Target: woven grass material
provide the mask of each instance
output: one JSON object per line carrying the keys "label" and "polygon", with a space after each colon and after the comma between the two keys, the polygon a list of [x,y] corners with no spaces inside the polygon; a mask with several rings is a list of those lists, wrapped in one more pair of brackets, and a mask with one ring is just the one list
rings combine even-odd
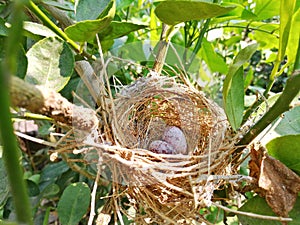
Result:
{"label": "woven grass material", "polygon": [[[229,131],[225,115],[222,109],[215,103],[208,99],[200,92],[191,87],[176,82],[173,78],[152,76],[145,78],[141,78],[132,85],[123,88],[114,101],[115,114],[112,124],[112,130],[116,146],[100,150],[110,154],[102,154],[103,159],[111,169],[114,182],[121,184],[116,186],[121,188],[116,193],[123,191],[125,186],[125,193],[136,210],[135,223],[140,224],[148,224],[154,222],[161,224],[188,224],[195,220],[204,221],[199,215],[199,209],[209,205],[213,192],[222,184],[222,180],[209,179],[209,175],[228,175],[228,166],[230,162],[230,155],[233,148],[226,137]],[[147,150],[151,141],[160,139],[166,126],[176,126],[182,130],[186,138],[188,149],[188,155],[157,154]]]}

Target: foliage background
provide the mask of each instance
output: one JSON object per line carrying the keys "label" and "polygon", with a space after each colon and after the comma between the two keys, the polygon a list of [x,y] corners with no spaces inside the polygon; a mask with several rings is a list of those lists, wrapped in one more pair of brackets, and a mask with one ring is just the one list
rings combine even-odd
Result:
{"label": "foliage background", "polygon": [[[288,78],[294,71],[300,31],[300,1],[270,0],[266,1],[258,0],[232,0],[212,1],[208,0],[202,2],[219,4],[225,7],[235,7],[231,10],[215,17],[213,8],[206,13],[210,16],[203,16],[197,7],[190,7],[185,1],[177,2],[169,1],[165,2],[141,0],[135,1],[83,0],[75,1],[57,1],[46,0],[35,3],[30,1],[22,10],[24,22],[19,42],[15,42],[16,50],[15,54],[16,68],[11,69],[12,73],[30,83],[44,85],[55,90],[73,102],[72,91],[76,89],[81,79],[75,69],[75,62],[81,60],[93,61],[102,55],[94,35],[98,35],[103,53],[135,60],[140,66],[128,65],[116,71],[110,80],[113,89],[116,78],[122,85],[130,84],[139,77],[146,75],[154,62],[150,60],[145,60],[145,46],[155,49],[160,36],[163,21],[175,26],[171,41],[176,47],[189,74],[190,81],[225,108],[229,120],[234,130],[238,131],[244,123],[251,126],[257,122],[281,94]],[[52,224],[59,219],[62,224],[87,224],[91,190],[94,181],[71,168],[70,163],[59,158],[51,162],[49,157],[53,151],[51,147],[35,144],[27,140],[19,140],[21,144],[22,158],[21,162],[32,208],[34,224]],[[282,118],[271,121],[274,125],[262,141],[267,147],[270,154],[280,160],[299,175],[299,134],[300,130],[298,101],[296,97],[292,109]],[[22,3],[7,1],[0,1],[0,49],[1,61],[5,63],[12,54],[5,45],[11,41],[9,24],[14,24],[13,10]],[[12,115],[14,122],[22,123],[26,120],[34,120],[39,130],[34,130],[36,137],[55,143],[58,139],[59,133],[63,131],[46,118],[16,109]],[[15,220],[15,214],[2,157],[0,163],[0,192],[1,220]],[[243,211],[275,215],[262,199],[254,196],[254,192],[249,192],[237,201],[230,202],[234,210],[246,203],[242,208]],[[207,213],[207,219],[214,224],[238,224],[238,220],[246,224],[255,224],[258,220],[242,217],[238,218],[219,209],[212,207],[198,213]],[[107,182],[98,187],[96,208],[100,209],[106,203],[103,198],[111,194],[111,183]],[[294,219],[296,225],[299,220],[299,200],[290,215]],[[58,20],[55,9],[65,13],[67,20]],[[123,47],[133,46],[133,53],[124,56]],[[86,167],[83,163],[74,163],[84,170],[95,173],[90,167]],[[248,175],[246,164],[241,166],[241,173]],[[124,224],[130,224],[130,220],[124,216]],[[270,224],[270,221],[259,221],[260,224]],[[166,69],[168,77],[174,75]],[[71,156],[75,161],[81,156]],[[182,21],[177,21],[180,14]],[[78,197],[81,201],[75,202]],[[182,3],[181,7],[175,6]]]}

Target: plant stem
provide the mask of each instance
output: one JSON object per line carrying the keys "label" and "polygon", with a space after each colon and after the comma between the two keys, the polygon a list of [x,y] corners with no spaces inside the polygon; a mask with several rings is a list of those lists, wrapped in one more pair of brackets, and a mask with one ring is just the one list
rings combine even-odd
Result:
{"label": "plant stem", "polygon": [[289,110],[289,105],[298,93],[300,89],[300,70],[296,70],[287,81],[285,88],[281,95],[275,103],[270,109],[251,129],[243,138],[238,144],[239,145],[246,145],[248,144],[261,132],[272,122],[279,116],[286,111]]}
{"label": "plant stem", "polygon": [[80,46],[67,36],[67,34],[65,33],[50,20],[39,8],[33,1],[29,1],[29,5],[28,7],[44,24],[46,26],[52,30],[54,32],[60,37],[64,40],[69,43],[72,48],[78,53],[88,58],[96,60],[95,59],[95,57],[91,55],[86,52],[81,50]]}
{"label": "plant stem", "polygon": [[[294,71],[287,81],[284,89],[282,93],[278,99],[275,103],[269,110],[248,132],[241,140],[238,144],[243,146],[248,144],[261,132],[272,122],[279,116],[286,111],[289,110],[289,105],[300,91],[300,37],[299,35],[298,48],[297,54],[295,60]],[[243,148],[238,148],[236,152],[241,152]]]}
{"label": "plant stem", "polygon": [[265,91],[264,92],[264,96],[267,98],[270,91],[274,83],[276,78],[278,75],[277,73],[280,65],[280,61],[278,60],[276,60],[274,64],[274,66],[270,75],[270,80],[267,86]]}
{"label": "plant stem", "polygon": [[193,50],[192,54],[187,64],[186,63],[186,67],[185,70],[187,71],[191,65],[195,58],[202,45],[202,40],[203,42],[204,35],[206,32],[208,28],[209,24],[211,20],[212,19],[207,19],[204,24],[201,30],[198,38],[194,49]]}
{"label": "plant stem", "polygon": [[15,73],[16,63],[16,53],[20,42],[22,29],[22,16],[23,6],[27,2],[19,0],[14,1],[14,7],[12,13],[12,25],[9,32],[8,38],[6,40],[6,52],[8,53],[1,66],[0,71],[0,119],[1,143],[3,147],[3,159],[5,163],[7,173],[11,191],[14,201],[15,210],[18,223],[23,224],[33,224],[32,221],[31,209],[25,183],[23,179],[23,172],[20,163],[20,154],[14,134],[13,129],[10,111],[9,80],[11,74]]}
{"label": "plant stem", "polygon": [[166,56],[167,54],[169,43],[169,41],[171,37],[168,37],[167,33],[170,28],[168,25],[164,24],[162,24],[162,30],[160,40],[158,44],[158,50],[152,70],[158,74],[159,75],[160,75],[164,65]]}

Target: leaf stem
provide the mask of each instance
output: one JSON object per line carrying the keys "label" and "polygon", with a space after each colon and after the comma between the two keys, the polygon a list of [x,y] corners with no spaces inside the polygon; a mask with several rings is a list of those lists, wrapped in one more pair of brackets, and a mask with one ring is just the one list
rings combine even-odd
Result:
{"label": "leaf stem", "polygon": [[278,75],[278,70],[280,65],[280,61],[278,60],[276,60],[274,64],[274,66],[270,75],[270,80],[267,86],[265,91],[264,92],[264,96],[267,98],[270,91],[274,83],[276,78]]}
{"label": "leaf stem", "polygon": [[78,53],[88,58],[95,60],[96,58],[92,55],[89,54],[81,49],[80,45],[79,45],[69,38],[66,33],[65,33],[48,18],[39,8],[33,1],[29,1],[29,3],[28,7],[44,24],[46,26],[52,30],[54,32],[60,37],[64,40],[69,43],[72,48]]}
{"label": "leaf stem", "polygon": [[14,6],[12,14],[12,25],[7,39],[6,40],[6,52],[8,52],[7,57],[3,61],[0,70],[0,125],[1,143],[3,147],[3,159],[5,164],[11,191],[14,201],[14,203],[18,224],[32,224],[32,215],[26,186],[23,177],[23,171],[20,165],[20,154],[14,133],[13,134],[13,129],[10,110],[9,82],[11,74],[14,74],[16,66],[16,53],[18,49],[18,43],[20,42],[21,36],[23,17],[22,11],[24,6],[27,2],[25,0],[14,1]]}

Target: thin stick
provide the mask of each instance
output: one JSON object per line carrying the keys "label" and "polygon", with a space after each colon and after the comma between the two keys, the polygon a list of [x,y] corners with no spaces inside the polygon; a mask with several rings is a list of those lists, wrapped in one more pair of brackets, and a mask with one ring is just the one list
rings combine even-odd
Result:
{"label": "thin stick", "polygon": [[94,218],[96,214],[95,210],[96,200],[96,195],[99,179],[100,181],[100,176],[101,170],[100,165],[101,165],[98,161],[97,168],[97,173],[93,188],[93,190],[91,194],[91,205],[90,214],[89,218],[88,225],[92,225],[93,223]]}
{"label": "thin stick", "polygon": [[43,139],[36,138],[25,134],[17,131],[13,132],[18,136],[25,139],[36,143],[41,144],[52,147],[56,148],[57,147],[57,143],[54,143],[42,140]]}
{"label": "thin stick", "polygon": [[167,35],[167,32],[169,28],[168,25],[164,24],[162,26],[162,31],[159,44],[158,45],[158,53],[157,53],[153,67],[153,71],[160,75],[161,72],[164,64],[165,62],[166,55],[168,50],[169,43]]}
{"label": "thin stick", "polygon": [[242,215],[255,218],[269,220],[273,220],[283,222],[289,222],[293,220],[291,218],[287,218],[272,216],[260,215],[260,214],[244,212],[231,209],[216,203],[212,202],[211,203],[211,204],[219,208],[224,210],[224,211],[233,213],[237,215]]}

